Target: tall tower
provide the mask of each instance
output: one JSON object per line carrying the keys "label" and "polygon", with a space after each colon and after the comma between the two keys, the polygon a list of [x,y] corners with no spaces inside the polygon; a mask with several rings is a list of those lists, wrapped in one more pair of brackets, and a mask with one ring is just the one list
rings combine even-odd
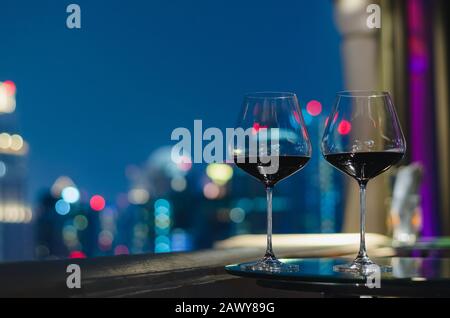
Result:
{"label": "tall tower", "polygon": [[16,85],[11,81],[0,82],[0,259],[17,260],[25,257],[23,248],[28,239],[30,226],[25,226],[26,223],[30,223],[32,216],[31,209],[27,203],[26,192],[26,155],[28,151],[28,145],[17,131],[17,120],[15,112],[16,104]]}

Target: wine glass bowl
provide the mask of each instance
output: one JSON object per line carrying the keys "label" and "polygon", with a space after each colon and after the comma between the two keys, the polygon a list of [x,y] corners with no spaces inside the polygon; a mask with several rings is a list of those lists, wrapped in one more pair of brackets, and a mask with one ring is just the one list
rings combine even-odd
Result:
{"label": "wine glass bowl", "polygon": [[271,272],[280,271],[298,271],[298,266],[285,264],[277,259],[272,248],[272,194],[273,188],[277,183],[303,168],[311,158],[311,145],[304,121],[299,107],[297,98],[294,93],[278,92],[259,92],[245,95],[239,122],[234,131],[241,132],[241,138],[233,138],[230,148],[236,166],[257,179],[265,185],[267,200],[267,245],[266,252],[263,258],[255,262],[241,265],[247,270],[267,271]]}
{"label": "wine glass bowl", "polygon": [[[321,145],[323,155],[328,162],[338,169],[356,180],[360,188],[360,247],[358,255],[352,263],[335,267],[336,271],[366,272],[367,266],[377,265],[367,256],[365,244],[365,216],[366,212],[365,205],[366,187],[369,180],[384,172],[397,163],[403,158],[406,150],[406,144],[392,100],[389,93],[376,91],[344,91],[337,94],[333,109],[327,121]],[[390,267],[379,267],[383,271],[389,271]]]}

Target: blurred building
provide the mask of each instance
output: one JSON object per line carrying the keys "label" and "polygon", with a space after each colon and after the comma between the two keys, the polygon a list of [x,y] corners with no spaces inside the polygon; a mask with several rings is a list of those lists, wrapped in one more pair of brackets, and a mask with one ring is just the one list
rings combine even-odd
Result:
{"label": "blurred building", "polygon": [[31,229],[30,222],[32,218],[32,212],[27,202],[26,191],[26,182],[27,178],[26,163],[26,155],[28,150],[28,146],[26,142],[18,132],[17,118],[15,113],[16,105],[16,85],[11,81],[0,82],[0,259],[17,260],[28,258],[27,243],[31,237]]}

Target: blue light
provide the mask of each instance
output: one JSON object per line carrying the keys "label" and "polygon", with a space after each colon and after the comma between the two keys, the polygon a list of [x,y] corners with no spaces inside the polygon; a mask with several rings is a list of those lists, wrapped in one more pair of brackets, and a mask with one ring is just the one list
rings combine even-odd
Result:
{"label": "blue light", "polygon": [[305,124],[308,125],[311,123],[313,118],[307,111],[303,110],[302,109],[302,114]]}
{"label": "blue light", "polygon": [[155,210],[157,210],[159,208],[167,208],[165,209],[170,210],[170,202],[164,199],[159,199],[155,201],[154,206]]}
{"label": "blue light", "polygon": [[70,211],[70,204],[65,201],[61,199],[55,203],[55,209],[58,214],[63,215],[67,215]]}
{"label": "blue light", "polygon": [[170,240],[168,236],[164,235],[159,235],[161,236],[157,236],[155,240],[155,245],[157,245],[161,243],[167,244],[168,245],[170,244]]}
{"label": "blue light", "polygon": [[171,250],[169,244],[163,243],[158,243],[157,245],[156,243],[155,249],[155,253],[163,253],[170,252]]}

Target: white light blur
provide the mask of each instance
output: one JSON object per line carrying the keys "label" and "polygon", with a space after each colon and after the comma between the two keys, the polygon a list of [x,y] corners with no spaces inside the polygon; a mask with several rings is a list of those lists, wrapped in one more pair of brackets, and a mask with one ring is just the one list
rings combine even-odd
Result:
{"label": "white light blur", "polygon": [[148,202],[150,196],[148,191],[146,189],[140,188],[133,188],[135,189],[131,189],[128,193],[128,198],[129,202],[136,205],[140,204],[144,204]]}
{"label": "white light blur", "polygon": [[71,204],[75,203],[79,200],[80,196],[80,192],[79,191],[76,187],[70,186],[68,187],[66,187],[62,190],[61,195],[64,201]]}
{"label": "white light blur", "polygon": [[7,202],[5,203],[0,203],[0,223],[29,223],[32,219],[32,213],[31,208],[20,203],[14,202]]}

